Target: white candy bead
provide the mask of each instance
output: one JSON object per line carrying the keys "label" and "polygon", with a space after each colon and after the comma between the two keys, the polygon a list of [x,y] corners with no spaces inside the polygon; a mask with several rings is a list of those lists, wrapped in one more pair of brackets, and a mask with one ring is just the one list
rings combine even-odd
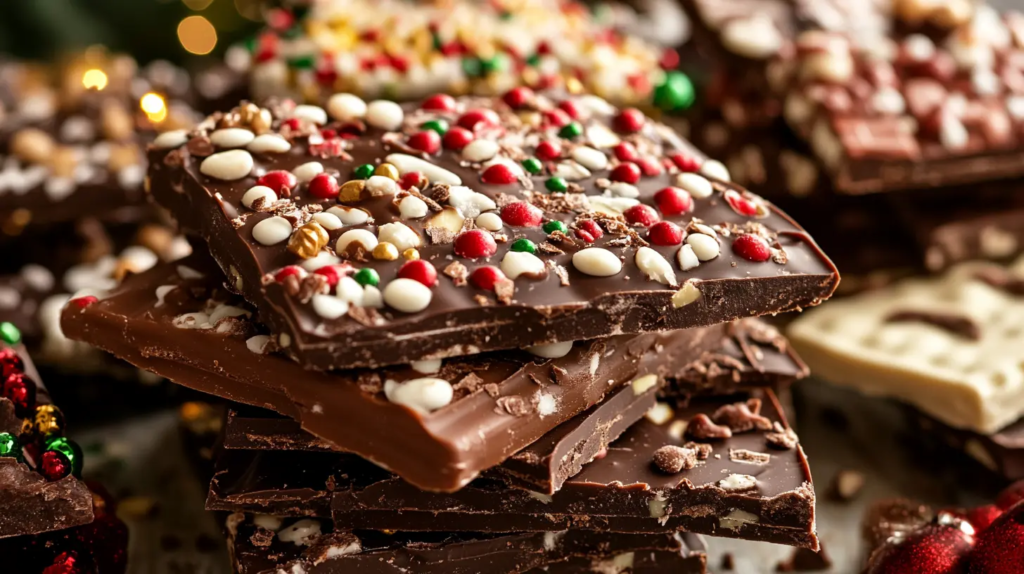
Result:
{"label": "white candy bead", "polygon": [[159,149],[168,149],[180,147],[188,142],[188,134],[187,130],[174,130],[172,131],[165,132],[156,137],[153,143],[154,146]]}
{"label": "white candy bead", "polygon": [[562,161],[556,165],[552,175],[563,178],[569,181],[582,180],[591,176],[591,172],[582,165],[574,161]]}
{"label": "white candy bead", "polygon": [[613,182],[605,191],[612,197],[617,197],[635,199],[640,196],[640,191],[636,186],[625,182]]}
{"label": "white candy bead", "polygon": [[684,244],[677,253],[677,261],[681,270],[686,271],[698,267],[701,262],[695,253],[691,244]]}
{"label": "white candy bead", "polygon": [[397,130],[401,127],[404,120],[404,112],[399,104],[394,102],[385,100],[377,100],[370,103],[367,107],[365,118],[367,123],[378,128],[391,131]]}
{"label": "white candy bead", "polygon": [[302,519],[279,531],[276,535],[281,542],[291,542],[298,546],[309,546],[321,533],[321,526],[320,522],[310,519]]}
{"label": "white candy bead", "polygon": [[430,288],[413,279],[399,278],[390,282],[383,290],[383,300],[390,307],[406,313],[414,313],[419,312],[427,308],[431,302],[432,294]]}
{"label": "white candy bead", "polygon": [[463,158],[471,162],[483,162],[492,159],[499,151],[499,145],[494,141],[483,139],[477,139],[468,144],[462,151]]}
{"label": "white candy bead", "polygon": [[556,343],[532,346],[523,349],[532,354],[539,357],[551,359],[560,358],[566,356],[571,350],[573,346],[573,341],[567,341]]}
{"label": "white candy bead", "polygon": [[317,315],[325,319],[331,320],[339,318],[347,314],[349,307],[348,302],[332,295],[317,294],[313,296],[311,301],[313,308]]}
{"label": "white candy bead", "polygon": [[414,361],[410,363],[412,369],[422,374],[430,374],[437,373],[440,369],[442,365],[442,359],[432,359],[428,360]]}
{"label": "white candy bead", "polygon": [[583,273],[591,276],[604,277],[612,276],[618,274],[622,268],[622,263],[616,255],[604,248],[586,248],[574,254],[572,259],[573,265],[576,269]]}
{"label": "white candy bead", "polygon": [[402,383],[392,380],[385,381],[385,394],[389,401],[395,404],[403,405],[421,413],[430,413],[451,403],[454,393],[452,385],[443,379],[433,378],[419,378],[409,380]]}
{"label": "white candy bead", "polygon": [[572,158],[583,166],[592,171],[606,169],[608,165],[608,158],[603,152],[588,146],[578,146],[572,152]]}
{"label": "white candy bead", "polygon": [[365,223],[369,220],[369,214],[365,211],[359,208],[343,206],[334,206],[326,211],[326,213],[333,214],[345,225],[357,225]]}
{"label": "white candy bead", "polygon": [[388,195],[394,195],[399,191],[399,187],[396,181],[385,176],[379,175],[374,175],[365,181],[365,190],[372,196],[376,197]]}
{"label": "white candy bead", "polygon": [[640,247],[637,252],[635,258],[635,262],[641,271],[644,273],[652,280],[665,285],[676,286],[678,283],[673,269],[670,263],[657,251],[648,247]]}
{"label": "white candy bead", "polygon": [[301,164],[292,170],[292,174],[295,176],[298,183],[308,183],[316,176],[324,172],[324,166],[319,162],[314,161]]}
{"label": "white candy bead", "polygon": [[342,228],[344,225],[340,218],[335,214],[328,212],[320,212],[312,215],[312,220],[321,225],[325,230],[330,231]]}
{"label": "white candy bead", "polygon": [[639,204],[639,200],[631,198],[610,197],[598,196],[587,196],[589,206],[595,211],[601,214],[614,217],[622,214],[629,208]]}
{"label": "white candy bead", "polygon": [[258,354],[263,354],[266,347],[270,340],[270,337],[266,335],[256,335],[246,340],[246,347],[252,352]]}
{"label": "white candy bead", "polygon": [[587,128],[586,135],[588,141],[594,146],[600,149],[606,149],[611,148],[617,145],[621,142],[621,138],[605,125],[601,124],[594,124]]}
{"label": "white candy bead", "polygon": [[340,278],[336,291],[338,298],[354,305],[361,305],[364,293],[363,288],[356,280],[349,276]]}
{"label": "white candy bead", "polygon": [[256,137],[252,142],[248,144],[247,148],[250,152],[257,153],[283,153],[288,152],[291,148],[291,144],[284,138],[276,134],[264,134]]}
{"label": "white candy bead", "polygon": [[720,31],[720,40],[729,51],[749,58],[760,59],[767,58],[777,53],[783,43],[783,37],[770,18],[764,14],[754,13],[745,18],[736,18],[728,21]]}
{"label": "white candy bead", "polygon": [[714,191],[710,181],[696,173],[685,172],[677,175],[676,180],[676,185],[680,188],[690,193],[693,198],[698,199],[704,199],[710,197]]}
{"label": "white candy bead", "polygon": [[318,106],[308,105],[297,105],[292,113],[290,117],[309,121],[317,125],[322,125],[326,124],[328,120],[327,113],[324,109]]}
{"label": "white candy bead", "polygon": [[213,145],[223,148],[238,148],[246,146],[255,140],[255,134],[247,129],[239,128],[218,129],[210,134],[210,140]]}
{"label": "white candy bead", "polygon": [[376,286],[368,285],[364,288],[364,292],[362,302],[362,306],[366,308],[374,308],[378,309],[384,307],[383,297],[381,291]]}
{"label": "white candy bead", "polygon": [[214,154],[204,159],[200,166],[201,173],[209,177],[225,181],[232,181],[242,179],[250,174],[255,164],[250,153],[244,150],[230,150]]}
{"label": "white candy bead", "polygon": [[399,208],[400,214],[403,219],[414,219],[423,217],[427,215],[429,211],[427,204],[419,198],[414,196],[408,196],[399,201]]}
{"label": "white candy bead", "polygon": [[714,259],[720,255],[720,246],[717,240],[713,237],[700,233],[692,233],[686,237],[686,244],[692,248],[694,254],[699,261],[708,261]]}
{"label": "white candy bead", "polygon": [[276,244],[286,240],[292,235],[292,225],[287,219],[277,216],[273,216],[257,223],[252,230],[252,235],[255,240],[261,244],[267,246]]}
{"label": "white candy bead", "polygon": [[335,246],[336,253],[344,253],[350,244],[354,242],[360,243],[365,251],[370,252],[378,245],[378,241],[372,232],[364,229],[350,230],[342,234],[338,239]]}
{"label": "white candy bead", "polygon": [[251,209],[255,201],[260,198],[263,198],[263,206],[268,207],[278,199],[276,194],[271,188],[264,186],[258,185],[249,189],[242,197],[242,202],[244,206]]}
{"label": "white candy bead", "polygon": [[700,169],[700,174],[722,181],[731,181],[731,177],[729,171],[723,163],[717,160],[709,159],[703,163]]}
{"label": "white candy bead", "polygon": [[340,258],[325,251],[322,251],[312,258],[304,260],[299,264],[302,269],[308,272],[312,272],[322,267],[339,263],[340,262]]}
{"label": "white candy bead", "polygon": [[385,159],[386,162],[395,166],[401,174],[417,171],[421,173],[427,177],[429,181],[436,183],[442,183],[455,186],[462,184],[461,178],[452,172],[428,161],[406,154],[399,154],[389,154]]}
{"label": "white candy bead", "polygon": [[488,231],[497,231],[501,230],[503,226],[503,222],[500,216],[497,213],[490,212],[486,213],[483,213],[476,217],[475,222],[477,226]]}
{"label": "white candy bead", "polygon": [[496,209],[497,205],[491,198],[483,194],[476,192],[469,188],[464,186],[454,186],[449,189],[449,197],[448,201],[449,205],[455,208],[464,218],[475,218],[483,212]]}
{"label": "white candy bead", "polygon": [[541,276],[545,271],[545,264],[541,259],[530,253],[510,251],[504,255],[500,266],[502,271],[508,279],[514,280],[521,275],[526,274]]}
{"label": "white candy bead", "polygon": [[347,93],[339,93],[330,97],[327,104],[327,110],[331,117],[339,121],[348,121],[360,119],[366,116],[367,110],[367,106],[364,100],[357,96]]}
{"label": "white candy bead", "polygon": [[378,230],[378,240],[382,242],[387,242],[393,244],[401,252],[407,249],[421,246],[421,238],[416,232],[406,225],[398,222],[381,225]]}

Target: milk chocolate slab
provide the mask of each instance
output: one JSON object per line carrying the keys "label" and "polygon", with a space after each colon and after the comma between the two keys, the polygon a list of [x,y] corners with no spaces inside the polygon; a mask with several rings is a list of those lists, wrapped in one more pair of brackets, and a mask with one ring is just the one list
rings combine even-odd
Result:
{"label": "milk chocolate slab", "polygon": [[275,574],[279,572],[304,572],[308,574],[356,574],[416,572],[454,574],[515,574],[527,572],[620,572],[630,568],[632,572],[672,572],[678,574],[704,574],[706,561],[705,546],[698,536],[687,534],[633,535],[576,531],[492,535],[465,533],[385,533],[369,531],[348,531],[335,528],[329,521],[303,519],[298,521],[267,516],[253,518],[239,513],[228,517],[229,546],[236,574]]}
{"label": "milk chocolate slab", "polygon": [[[448,106],[452,112],[375,102],[362,120],[348,122],[331,119],[322,108],[279,105],[270,110],[247,105],[211,118],[194,132],[163,139],[150,149],[150,189],[155,200],[171,211],[186,230],[202,237],[233,284],[251,302],[287,352],[305,366],[321,370],[397,363],[612,335],[688,328],[815,305],[830,295],[839,281],[836,270],[805,232],[771,204],[728,181],[728,173],[663,126],[632,111],[621,112],[594,97],[575,96],[564,101],[524,91],[526,102],[515,110],[499,98],[467,98],[426,107]],[[476,128],[475,135],[456,131],[442,151],[422,125],[443,128],[458,123]],[[328,107],[339,118],[362,113],[364,103],[346,96]],[[259,131],[258,152],[223,147],[249,138]],[[569,108],[579,118],[557,129],[563,109]],[[477,138],[458,153],[457,137]],[[681,247],[676,227],[684,230],[688,247]],[[281,192],[267,195],[267,182]],[[404,188],[386,175],[402,178]],[[689,256],[692,248],[706,261]]]}
{"label": "milk chocolate slab", "polygon": [[[94,344],[137,366],[196,389],[250,405],[267,408],[301,421],[305,430],[331,443],[335,448],[359,454],[398,473],[423,489],[456,490],[483,470],[497,464],[619,388],[656,372],[643,370],[648,366],[665,367],[647,359],[647,355],[673,356],[679,370],[718,345],[727,327],[723,325],[662,334],[626,335],[533,351],[559,357],[549,360],[521,350],[382,369],[329,372],[308,371],[279,352],[243,300],[223,288],[223,277],[209,257],[198,253],[175,264],[164,265],[128,279],[111,293],[73,298],[63,312],[62,329],[69,338]],[[650,377],[632,387],[642,393],[658,383]],[[417,393],[425,388],[444,394]]]}

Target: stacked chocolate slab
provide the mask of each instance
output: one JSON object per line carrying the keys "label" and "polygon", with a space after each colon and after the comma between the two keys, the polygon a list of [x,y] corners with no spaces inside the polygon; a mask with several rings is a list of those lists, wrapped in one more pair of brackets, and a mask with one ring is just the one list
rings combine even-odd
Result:
{"label": "stacked chocolate slab", "polygon": [[167,132],[150,147],[148,190],[197,241],[194,255],[131,277],[110,292],[79,293],[63,310],[63,332],[172,380],[238,402],[228,422],[207,506],[235,513],[228,526],[237,571],[384,572],[410,567],[417,571],[522,572],[544,567],[557,571],[704,572],[700,533],[763,540],[815,548],[814,495],[806,460],[771,390],[807,374],[778,332],[750,317],[813,306],[832,294],[839,275],[807,234],[770,203],[729,181],[727,170],[636,109],[619,110],[596,96],[535,93],[519,87],[498,98],[434,96],[410,106],[338,93],[323,108],[283,101],[264,108],[248,103],[211,117],[192,132]]}

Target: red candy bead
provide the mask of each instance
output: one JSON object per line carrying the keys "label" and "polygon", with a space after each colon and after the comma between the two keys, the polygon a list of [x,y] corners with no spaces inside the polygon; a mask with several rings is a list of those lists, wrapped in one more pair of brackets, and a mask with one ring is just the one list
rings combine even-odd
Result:
{"label": "red candy bead", "polygon": [[644,113],[637,109],[633,108],[628,108],[621,111],[613,120],[613,125],[616,130],[622,133],[635,133],[641,130],[646,120]]}
{"label": "red candy bead", "polygon": [[322,173],[315,176],[309,183],[309,194],[319,199],[334,199],[338,196],[340,188],[339,184],[335,177],[325,173]]}
{"label": "red candy bead", "polygon": [[928,524],[910,533],[901,540],[896,536],[873,553],[869,560],[865,574],[957,574],[966,572],[965,568],[974,543],[974,538],[968,531],[972,530],[970,526],[955,518],[950,518],[950,524]]}
{"label": "red candy bead", "polygon": [[553,161],[561,157],[561,147],[557,143],[549,141],[542,141],[537,147],[534,154],[540,159],[544,161]]}
{"label": "red candy bead", "polygon": [[405,173],[401,176],[398,182],[401,188],[407,190],[416,187],[420,189],[425,189],[428,181],[426,177],[422,172],[415,171]]}
{"label": "red candy bead", "polygon": [[472,259],[489,257],[496,253],[497,247],[495,240],[491,234],[481,229],[472,229],[460,233],[454,240],[454,250],[457,256]]}
{"label": "red candy bead", "polygon": [[510,90],[504,94],[502,99],[507,105],[513,109],[521,109],[531,102],[532,102],[535,96],[534,92],[530,88],[524,87],[518,87]]}
{"label": "red candy bead", "polygon": [[974,528],[977,534],[989,527],[1003,512],[1004,510],[995,505],[987,505],[974,508],[967,512],[966,517],[968,521]]}
{"label": "red candy bead", "polygon": [[567,113],[560,109],[555,110],[550,110],[543,112],[544,122],[550,127],[561,128],[569,124],[573,120]]}
{"label": "red candy bead", "polygon": [[78,560],[74,552],[62,552],[54,559],[53,563],[42,570],[40,574],[83,574],[84,571],[77,565]]}
{"label": "red candy bead", "polygon": [[97,302],[98,302],[98,298],[90,295],[80,297],[76,298],[70,300],[69,303],[79,309],[83,309]]}
{"label": "red candy bead", "polygon": [[437,282],[437,272],[435,267],[425,260],[420,259],[408,261],[403,264],[398,273],[399,278],[411,279],[421,283],[428,287],[433,287]]}
{"label": "red candy bead", "polygon": [[509,166],[502,163],[497,163],[488,167],[481,176],[484,183],[496,185],[509,185],[517,182],[518,178],[515,172]]}
{"label": "red candy bead", "polygon": [[0,379],[6,380],[7,377],[13,374],[23,372],[24,368],[24,364],[20,356],[12,348],[0,348]]}
{"label": "red candy bead", "polygon": [[735,239],[732,245],[733,251],[745,259],[755,262],[766,262],[771,256],[771,251],[767,242],[762,238],[758,236],[750,234],[742,234]]}
{"label": "red candy bead", "polygon": [[1024,499],[1024,480],[1019,480],[1002,490],[997,497],[995,503],[999,508],[1005,510],[1013,506]]}
{"label": "red candy bead", "polygon": [[590,220],[585,220],[577,223],[576,235],[588,243],[593,243],[604,235],[604,233],[600,226],[596,221]]}
{"label": "red candy bead", "polygon": [[685,190],[677,187],[670,186],[662,189],[654,194],[654,201],[660,212],[666,216],[677,216],[687,212],[693,209],[694,203],[691,194]]}
{"label": "red candy bead", "polygon": [[648,227],[659,221],[660,217],[652,207],[644,204],[638,204],[627,209],[623,214],[627,222],[633,225],[641,225]]}
{"label": "red candy bead", "polygon": [[419,151],[432,155],[436,153],[440,150],[442,141],[440,136],[435,130],[424,130],[414,134],[407,139],[407,144],[411,147]]}
{"label": "red candy bead", "polygon": [[285,190],[289,191],[295,188],[298,182],[296,177],[291,172],[280,170],[276,170],[265,174],[257,180],[257,184],[268,187],[281,196]]}
{"label": "red candy bead", "polygon": [[454,151],[458,151],[464,148],[475,139],[473,133],[466,128],[455,126],[450,129],[445,135],[443,139],[444,147]]}
{"label": "red candy bead", "polygon": [[757,202],[746,197],[739,193],[730,190],[725,195],[725,199],[732,209],[738,214],[749,217],[756,217],[762,212]]}
{"label": "red candy bead", "polygon": [[683,239],[683,231],[679,226],[674,223],[666,221],[661,221],[652,225],[649,229],[649,238],[651,242],[656,245],[667,246],[672,246],[681,244]]}
{"label": "red candy bead", "polygon": [[469,277],[469,281],[477,288],[489,291],[493,291],[497,283],[506,279],[506,277],[500,269],[494,266],[483,266],[474,270]]}
{"label": "red candy bead", "polygon": [[40,468],[41,473],[51,482],[59,480],[67,476],[71,473],[72,467],[70,462],[62,453],[55,451],[47,451],[42,454]]}
{"label": "red candy bead", "polygon": [[579,119],[580,115],[579,109],[576,103],[570,100],[564,100],[558,104],[558,108],[564,112],[572,119]]}
{"label": "red candy bead", "polygon": [[1006,511],[978,536],[978,540],[971,558],[969,570],[970,574],[1008,574],[1021,572],[1024,567],[1024,504],[1018,503]]}
{"label": "red candy bead", "polygon": [[543,212],[538,208],[526,202],[520,201],[507,204],[501,209],[501,217],[504,223],[513,227],[537,227],[541,225],[543,216]]}
{"label": "red candy bead", "polygon": [[644,176],[651,177],[655,177],[661,175],[664,171],[664,169],[659,161],[650,157],[645,157],[636,161],[636,163],[640,168]]}
{"label": "red candy bead", "polygon": [[677,153],[670,156],[671,161],[675,164],[677,168],[684,172],[691,172],[695,173],[699,171],[701,164],[699,159],[693,156],[681,153]]}
{"label": "red candy bead", "polygon": [[617,159],[623,162],[630,162],[638,160],[638,153],[634,145],[629,142],[621,142],[614,147],[614,153]]}
{"label": "red candy bead", "polygon": [[328,285],[332,288],[336,286],[344,275],[344,267],[337,265],[326,265],[314,271],[313,273],[325,277]]}
{"label": "red candy bead", "polygon": [[301,267],[294,265],[290,265],[282,268],[275,273],[274,278],[275,282],[280,283],[284,282],[289,277],[296,276],[299,280],[306,276],[306,271]]}
{"label": "red candy bead", "polygon": [[460,116],[457,121],[458,126],[474,131],[479,127],[487,127],[500,125],[500,119],[495,111],[487,109],[474,109],[468,111]]}
{"label": "red candy bead", "polygon": [[609,177],[612,181],[624,182],[630,184],[635,184],[639,181],[641,174],[640,168],[635,164],[630,162],[622,163],[611,170]]}
{"label": "red candy bead", "polygon": [[23,416],[30,412],[35,407],[36,401],[37,388],[35,382],[24,373],[13,373],[5,379],[2,390],[4,396],[14,404],[16,412],[19,416]]}
{"label": "red candy bead", "polygon": [[452,96],[445,94],[436,94],[423,101],[421,108],[425,110],[448,112],[454,111],[456,107],[456,101]]}

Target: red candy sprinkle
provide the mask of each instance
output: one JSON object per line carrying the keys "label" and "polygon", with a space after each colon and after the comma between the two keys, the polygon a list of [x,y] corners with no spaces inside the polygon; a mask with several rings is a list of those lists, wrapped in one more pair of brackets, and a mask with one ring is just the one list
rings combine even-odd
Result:
{"label": "red candy sprinkle", "polygon": [[47,451],[42,454],[40,469],[42,474],[50,481],[56,481],[68,476],[71,472],[71,465],[69,460],[61,453],[57,451]]}
{"label": "red candy sprinkle", "polygon": [[76,565],[78,561],[74,552],[61,552],[54,560],[50,566],[48,566],[41,571],[41,574],[83,574],[84,571]]}
{"label": "red candy sprinkle", "polygon": [[26,414],[35,407],[37,390],[35,382],[23,373],[13,373],[6,378],[3,384],[3,396],[10,400],[15,406],[16,412],[20,415]]}
{"label": "red candy sprinkle", "polygon": [[635,164],[630,162],[622,163],[611,170],[609,177],[612,181],[624,182],[630,184],[636,184],[639,180],[641,176],[640,168]]}
{"label": "red candy sprinkle", "polygon": [[687,212],[693,209],[694,203],[691,194],[684,189],[670,186],[662,189],[654,194],[654,201],[661,213],[667,216],[676,216]]}
{"label": "red candy sprinkle", "polygon": [[1024,499],[1024,480],[1019,480],[1002,490],[997,497],[995,503],[1001,509],[1005,510],[1013,506],[1017,503]]}
{"label": "red candy sprinkle", "polygon": [[979,533],[987,528],[1003,513],[1004,510],[995,505],[986,505],[971,509],[967,512],[966,517],[967,521],[974,527],[976,532]]}
{"label": "red candy sprinkle", "polygon": [[501,217],[503,222],[512,227],[537,227],[541,225],[543,216],[543,212],[538,208],[526,202],[519,201],[508,204],[501,209]]}
{"label": "red candy sprinkle", "polygon": [[500,119],[495,111],[488,109],[474,109],[468,111],[459,117],[457,121],[457,125],[467,129],[475,131],[479,127],[487,127],[500,125]]}
{"label": "red candy sprinkle", "polygon": [[665,171],[661,164],[656,158],[646,157],[636,161],[636,163],[640,168],[644,176],[651,177],[655,177],[660,175]]}
{"label": "red candy sprinkle", "polygon": [[488,167],[481,176],[484,183],[496,185],[509,185],[517,182],[518,178],[515,172],[509,166],[502,163],[497,163]]}
{"label": "red candy sprinkle", "polygon": [[425,189],[428,182],[427,177],[421,172],[413,171],[405,173],[401,176],[398,182],[401,188],[407,190],[416,187],[420,189]]}
{"label": "red candy sprinkle", "polygon": [[725,195],[726,201],[735,212],[741,215],[749,217],[755,217],[761,214],[761,209],[757,202],[746,197],[730,189]]}
{"label": "red candy sprinkle", "polygon": [[634,145],[629,142],[621,142],[614,147],[614,153],[617,159],[624,162],[636,161],[638,157],[638,153]]}
{"label": "red candy sprinkle", "polygon": [[464,148],[475,139],[473,133],[466,128],[455,126],[450,129],[445,135],[443,139],[444,147],[454,151],[458,151]]}
{"label": "red candy sprinkle", "polygon": [[549,127],[560,128],[570,123],[572,119],[567,113],[559,109],[554,110],[550,110],[543,112],[544,121]]}
{"label": "red candy sprinkle", "polygon": [[345,274],[345,268],[339,265],[326,265],[314,271],[313,273],[325,277],[329,286],[333,288],[338,284],[340,280]]}
{"label": "red candy sprinkle", "polygon": [[432,155],[438,152],[441,147],[441,137],[435,130],[424,130],[416,133],[408,138],[407,143],[409,146],[419,151]]}
{"label": "red candy sprinkle", "polygon": [[506,277],[500,269],[494,266],[483,266],[474,270],[469,277],[469,281],[477,288],[489,291],[493,291],[498,282],[506,279]]}
{"label": "red candy sprinkle", "polygon": [[667,246],[672,246],[681,244],[683,239],[683,231],[679,226],[674,223],[666,221],[661,221],[652,225],[649,229],[649,238],[651,242],[656,245]]}
{"label": "red candy sprinkle", "polygon": [[437,94],[428,98],[422,103],[421,108],[425,110],[449,112],[454,111],[456,107],[456,101],[452,96],[445,94]]}
{"label": "red candy sprinkle", "polygon": [[1018,504],[1008,509],[978,536],[978,541],[971,556],[969,574],[1004,574],[1019,573],[1024,563],[1024,504]]}
{"label": "red candy sprinkle", "polygon": [[534,92],[530,88],[524,87],[518,87],[510,90],[503,95],[503,101],[510,107],[514,109],[521,109],[531,102],[532,102],[535,96]]}
{"label": "red candy sprinkle", "polygon": [[496,253],[497,247],[495,240],[491,234],[481,229],[472,229],[460,233],[454,240],[454,252],[461,257],[472,259],[489,257]]}
{"label": "red candy sprinkle", "polygon": [[313,178],[309,183],[309,194],[319,199],[334,199],[338,196],[340,188],[339,184],[335,177],[325,173],[320,173]]}
{"label": "red candy sprinkle", "polygon": [[638,204],[627,209],[623,214],[627,222],[633,225],[641,225],[645,227],[649,227],[660,220],[660,218],[657,212],[650,206],[643,204]]}
{"label": "red candy sprinkle", "polygon": [[693,156],[681,153],[677,153],[670,156],[671,161],[675,164],[677,168],[684,172],[691,172],[695,173],[699,171],[701,164],[699,159]]}
{"label": "red candy sprinkle", "polygon": [[598,223],[592,220],[583,220],[577,224],[576,235],[588,243],[593,243],[605,234]]}
{"label": "red candy sprinkle", "polygon": [[635,133],[641,130],[647,118],[642,111],[634,108],[628,108],[621,111],[613,120],[613,125],[616,130],[622,133]]}
{"label": "red candy sprinkle", "polygon": [[5,379],[12,374],[22,372],[24,368],[24,363],[18,354],[12,348],[0,348],[0,378]]}
{"label": "red candy sprinkle", "polygon": [[437,282],[437,272],[434,266],[425,260],[420,259],[408,261],[402,265],[398,272],[398,277],[417,281],[428,287],[433,287]]}
{"label": "red candy sprinkle", "polygon": [[70,300],[70,304],[74,305],[77,309],[83,309],[97,302],[98,302],[98,298],[90,295],[80,297]]}
{"label": "red candy sprinkle", "polygon": [[570,100],[564,100],[558,104],[558,108],[564,112],[572,119],[579,119],[580,115],[579,109],[576,103]]}
{"label": "red candy sprinkle", "polygon": [[280,283],[284,282],[289,277],[294,276],[301,279],[307,275],[306,271],[301,267],[294,265],[290,265],[282,268],[275,273],[274,278],[275,282]]}
{"label": "red candy sprinkle", "polygon": [[534,154],[540,159],[544,161],[553,161],[561,157],[561,147],[557,143],[549,141],[542,141],[537,147]]}
{"label": "red candy sprinkle", "polygon": [[928,524],[914,531],[901,540],[895,537],[872,554],[865,574],[949,574],[965,572],[967,558],[974,544],[974,538],[959,527],[957,518],[953,524]]}
{"label": "red candy sprinkle", "polygon": [[766,262],[771,256],[771,251],[767,242],[762,238],[756,235],[748,234],[742,234],[735,239],[732,246],[734,252],[745,259],[755,262]]}
{"label": "red candy sprinkle", "polygon": [[279,195],[287,196],[286,190],[289,192],[297,186],[297,179],[291,172],[280,170],[276,170],[265,174],[257,180],[257,185],[265,186],[271,189]]}

